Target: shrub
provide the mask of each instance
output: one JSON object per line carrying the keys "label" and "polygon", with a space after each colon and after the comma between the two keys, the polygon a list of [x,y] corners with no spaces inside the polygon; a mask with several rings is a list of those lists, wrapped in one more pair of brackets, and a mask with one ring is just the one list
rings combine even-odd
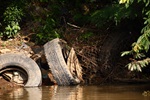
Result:
{"label": "shrub", "polygon": [[7,38],[11,38],[15,36],[20,29],[19,23],[21,20],[23,15],[23,11],[16,6],[8,6],[3,14],[4,18],[5,19],[3,19],[5,26],[6,24],[5,29],[2,33],[1,31],[1,36]]}

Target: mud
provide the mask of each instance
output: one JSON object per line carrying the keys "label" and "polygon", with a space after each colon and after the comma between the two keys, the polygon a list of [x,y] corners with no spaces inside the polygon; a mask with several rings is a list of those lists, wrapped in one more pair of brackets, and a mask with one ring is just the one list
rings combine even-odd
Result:
{"label": "mud", "polygon": [[0,95],[2,95],[6,93],[10,92],[16,89],[22,87],[18,85],[17,84],[13,83],[7,81],[1,77],[0,78]]}

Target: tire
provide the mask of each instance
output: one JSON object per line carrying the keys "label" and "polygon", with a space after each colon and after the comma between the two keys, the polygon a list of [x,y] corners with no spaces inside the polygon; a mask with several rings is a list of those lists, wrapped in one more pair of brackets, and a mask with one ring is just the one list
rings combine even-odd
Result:
{"label": "tire", "polygon": [[2,54],[4,55],[0,55],[0,67],[1,73],[5,68],[5,70],[9,69],[7,70],[13,69],[14,66],[15,68],[14,67],[15,71],[18,67],[18,71],[23,70],[21,71],[25,71],[27,76],[27,80],[25,84],[23,84],[25,88],[26,87],[31,87],[40,86],[42,81],[42,77],[41,72],[39,67],[36,63],[35,61],[30,58],[29,57],[17,54]]}
{"label": "tire", "polygon": [[56,82],[57,82],[57,85],[72,85],[79,84],[80,82],[80,80],[76,77],[71,74],[68,68],[63,55],[62,50],[61,43],[59,39],[60,38],[55,38],[57,39],[53,39],[52,41],[47,42],[44,46],[44,50],[47,61],[50,69]]}

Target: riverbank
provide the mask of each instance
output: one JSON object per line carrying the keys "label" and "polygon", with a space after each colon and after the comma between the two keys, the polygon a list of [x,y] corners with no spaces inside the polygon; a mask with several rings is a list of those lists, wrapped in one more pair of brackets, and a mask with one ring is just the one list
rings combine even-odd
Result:
{"label": "riverbank", "polygon": [[9,82],[4,79],[5,78],[0,77],[0,95],[2,95],[6,93],[10,92],[16,89],[22,87],[18,85],[17,85],[14,83]]}

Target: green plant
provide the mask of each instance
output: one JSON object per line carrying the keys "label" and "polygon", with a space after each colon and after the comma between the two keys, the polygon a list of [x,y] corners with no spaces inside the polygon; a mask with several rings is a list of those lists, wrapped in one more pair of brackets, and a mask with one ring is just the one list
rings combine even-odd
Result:
{"label": "green plant", "polygon": [[149,40],[150,36],[150,10],[149,5],[150,7],[150,1],[148,0],[136,0],[138,1],[134,0],[120,0],[121,5],[122,3],[125,4],[126,8],[130,7],[131,6],[132,8],[132,4],[135,3],[138,5],[138,4],[142,4],[144,5],[142,11],[144,17],[145,15],[144,19],[145,21],[144,23],[145,25],[141,31],[142,34],[141,35],[137,40],[137,41],[132,44],[132,50],[128,51],[126,51],[122,52],[122,55],[121,56],[127,55],[131,55],[133,56],[132,61],[132,62],[127,65],[129,70],[134,71],[132,70],[142,71],[141,68],[146,67],[150,62],[150,58],[148,57],[146,57],[146,53],[149,51],[150,43],[150,38]]}
{"label": "green plant", "polygon": [[44,20],[45,19],[41,19],[39,20],[42,25],[41,25],[37,31],[36,38],[36,42],[40,44],[46,43],[48,41],[52,40],[52,39],[60,37],[59,33],[58,32],[57,28],[54,27],[56,27],[56,23],[54,19],[52,18],[50,17],[52,16],[46,16],[48,17]]}
{"label": "green plant", "polygon": [[95,24],[96,26],[100,27],[104,25],[110,23],[108,22],[113,22],[114,24],[114,21],[116,25],[122,20],[126,18],[129,18],[130,16],[134,16],[136,15],[132,15],[132,10],[130,9],[126,9],[123,5],[119,5],[115,3],[115,4],[107,6],[99,10],[94,11],[91,15],[91,22]]}
{"label": "green plant", "polygon": [[81,42],[82,41],[88,41],[86,40],[90,38],[95,34],[89,31],[82,33],[79,38]]}
{"label": "green plant", "polygon": [[3,20],[6,25],[5,30],[2,32],[1,33],[2,36],[5,37],[9,38],[14,37],[16,33],[20,30],[19,22],[21,21],[23,15],[23,11],[16,6],[8,6],[5,11],[3,15],[4,17],[4,19]]}

